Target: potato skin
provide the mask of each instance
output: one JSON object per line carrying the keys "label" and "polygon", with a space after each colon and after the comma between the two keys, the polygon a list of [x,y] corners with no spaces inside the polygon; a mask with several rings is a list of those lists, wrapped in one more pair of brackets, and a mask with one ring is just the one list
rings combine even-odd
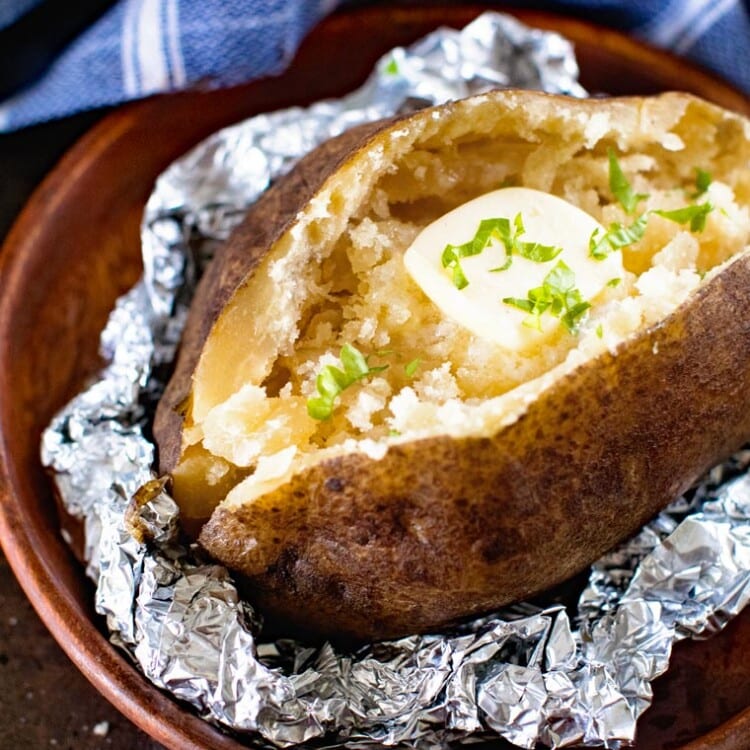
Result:
{"label": "potato skin", "polygon": [[[248,506],[217,510],[201,533],[200,542],[229,567],[247,575],[260,610],[299,632],[370,640],[438,629],[473,613],[480,613],[535,593],[569,577],[640,526],[709,468],[750,438],[750,258],[745,253],[697,291],[664,322],[568,374],[539,397],[518,421],[486,439],[431,438],[391,447],[381,461],[354,454],[319,463]],[[257,559],[271,561],[265,569],[257,569]]]}

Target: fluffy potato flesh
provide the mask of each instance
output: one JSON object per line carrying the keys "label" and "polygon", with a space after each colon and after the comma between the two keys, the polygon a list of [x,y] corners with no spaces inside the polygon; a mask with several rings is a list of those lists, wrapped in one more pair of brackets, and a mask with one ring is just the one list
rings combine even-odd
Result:
{"label": "fluffy potato flesh", "polygon": [[[156,435],[184,515],[198,521],[211,517],[200,538],[212,554],[249,577],[259,601],[271,616],[325,634],[377,637],[433,628],[539,590],[573,573],[638,525],[750,434],[750,304],[746,300],[750,230],[750,131],[744,119],[685,95],[605,101],[576,101],[525,92],[493,92],[342,137],[310,156],[258,204],[204,281],[193,309],[176,374],[157,415]],[[550,341],[519,353],[475,335],[441,312],[405,272],[402,255],[423,227],[467,200],[505,185],[528,187],[554,194],[585,210],[605,227],[649,213],[644,236],[623,249],[623,280],[602,292],[575,333],[560,327]],[[341,367],[341,350],[348,345],[365,355],[370,373],[339,392],[328,419],[310,417],[308,403],[319,394],[318,377],[327,365]],[[629,215],[610,188],[609,151],[615,153],[635,192],[646,196]],[[708,202],[712,205],[701,231],[655,213]],[[711,183],[696,186],[697,169],[711,173]]]}

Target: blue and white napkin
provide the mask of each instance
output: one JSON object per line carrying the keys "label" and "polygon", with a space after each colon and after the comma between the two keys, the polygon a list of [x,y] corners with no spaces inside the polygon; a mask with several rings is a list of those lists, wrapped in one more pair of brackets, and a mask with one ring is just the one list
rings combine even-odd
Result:
{"label": "blue and white napkin", "polygon": [[[117,0],[100,18],[71,41],[39,78],[0,103],[0,133],[93,108],[196,85],[227,86],[284,71],[303,37],[319,20],[342,2],[338,0]],[[540,0],[533,7],[577,15],[616,28],[698,62],[750,94],[750,9],[746,0]],[[0,29],[13,23],[44,0],[0,0]]]}

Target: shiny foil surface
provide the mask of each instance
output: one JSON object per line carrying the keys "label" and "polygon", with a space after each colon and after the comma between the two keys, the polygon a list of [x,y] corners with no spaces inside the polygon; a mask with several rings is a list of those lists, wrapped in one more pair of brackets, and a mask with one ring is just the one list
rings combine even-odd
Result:
{"label": "shiny foil surface", "polygon": [[177,533],[178,508],[153,473],[154,448],[147,438],[152,411],[164,384],[159,377],[174,355],[194,284],[204,265],[259,194],[315,145],[353,125],[500,86],[518,86],[583,96],[571,44],[557,35],[527,28],[508,16],[487,13],[461,31],[441,29],[406,49],[395,49],[383,58],[362,88],[343,98],[263,115],[218,132],[170,167],[159,179],[146,208],[142,231],[145,272],[142,281],[118,302],[100,341],[108,365],[96,381],[60,412],[43,436],[42,454],[68,512],[84,523],[87,572],[96,583],[96,610],[106,617],[112,641],[127,651],[150,681],[187,703],[208,720],[243,734],[243,740],[264,747],[285,747],[319,738],[318,745],[441,747],[500,736],[520,747],[585,745],[618,748],[634,741],[637,718],[652,701],[651,681],[667,669],[673,643],[682,638],[702,638],[717,632],[750,599],[750,452],[740,452],[626,543],[595,563],[575,613],[552,601],[548,606],[517,605],[448,633],[408,637],[343,654],[328,644],[312,648],[290,641],[266,642],[251,603],[241,600],[227,570],[202,558],[199,549],[180,546]]}

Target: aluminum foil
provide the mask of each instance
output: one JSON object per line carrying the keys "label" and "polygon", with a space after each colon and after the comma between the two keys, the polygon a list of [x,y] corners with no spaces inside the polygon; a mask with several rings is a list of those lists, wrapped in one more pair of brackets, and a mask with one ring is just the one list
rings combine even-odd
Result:
{"label": "aluminum foil", "polygon": [[257,745],[283,747],[317,739],[328,745],[440,747],[499,736],[520,747],[586,745],[616,748],[633,741],[637,718],[652,701],[650,682],[667,668],[673,642],[686,637],[703,638],[719,630],[750,599],[750,452],[739,453],[625,544],[595,564],[573,619],[559,603],[543,607],[521,604],[448,633],[410,637],[342,654],[327,644],[314,649],[292,641],[266,642],[251,603],[241,600],[228,572],[177,541],[178,509],[152,471],[154,449],[148,438],[150,420],[163,384],[161,377],[174,354],[194,283],[207,259],[261,192],[314,145],[354,124],[499,86],[512,85],[583,96],[571,45],[559,36],[529,29],[507,16],[487,13],[461,31],[441,29],[407,49],[396,49],[384,57],[363,87],[343,99],[262,115],[215,134],[168,169],[159,180],[146,208],[142,231],[145,278],[118,302],[100,341],[108,365],[93,384],[60,412],[43,436],[42,453],[68,511],[85,524],[87,572],[96,582],[96,610],[106,617],[112,640],[128,652],[149,680],[190,705],[204,718],[250,737]]}

